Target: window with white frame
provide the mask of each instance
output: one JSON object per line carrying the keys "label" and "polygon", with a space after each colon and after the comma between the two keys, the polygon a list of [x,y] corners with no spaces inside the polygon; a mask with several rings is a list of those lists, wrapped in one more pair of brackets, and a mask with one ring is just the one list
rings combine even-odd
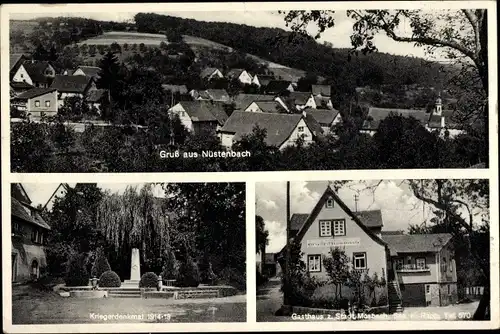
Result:
{"label": "window with white frame", "polygon": [[416,265],[417,269],[425,269],[426,267],[426,262],[425,258],[417,258],[416,261]]}
{"label": "window with white frame", "polygon": [[37,100],[35,102],[35,107],[40,107],[40,102],[41,101]]}
{"label": "window with white frame", "polygon": [[333,198],[328,198],[326,202],[326,208],[333,208],[334,206],[334,202]]}
{"label": "window with white frame", "polygon": [[304,126],[299,126],[298,128],[298,132],[301,133],[305,132],[304,131]]}
{"label": "window with white frame", "polygon": [[343,220],[335,220],[332,222],[333,226],[334,237],[335,236],[343,236],[346,234],[345,231],[345,220],[341,219]]}
{"label": "window with white frame", "polygon": [[332,222],[329,220],[323,220],[319,222],[320,226],[320,237],[327,237],[332,236]]}
{"label": "window with white frame", "polygon": [[308,255],[308,271],[311,272],[321,272],[321,255]]}
{"label": "window with white frame", "polygon": [[358,270],[365,269],[367,268],[366,253],[354,253],[353,256],[354,265],[354,269]]}
{"label": "window with white frame", "polygon": [[50,100],[46,100],[45,102],[45,106],[48,107],[50,107]]}

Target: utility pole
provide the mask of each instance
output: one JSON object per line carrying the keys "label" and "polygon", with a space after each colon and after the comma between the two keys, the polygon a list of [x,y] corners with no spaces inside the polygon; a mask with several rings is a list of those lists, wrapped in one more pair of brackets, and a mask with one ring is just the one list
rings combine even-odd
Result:
{"label": "utility pole", "polygon": [[289,287],[290,281],[290,261],[291,255],[290,232],[290,181],[287,181],[286,190],[286,245],[285,278],[284,301],[284,305],[289,306],[289,297],[288,290],[291,288]]}

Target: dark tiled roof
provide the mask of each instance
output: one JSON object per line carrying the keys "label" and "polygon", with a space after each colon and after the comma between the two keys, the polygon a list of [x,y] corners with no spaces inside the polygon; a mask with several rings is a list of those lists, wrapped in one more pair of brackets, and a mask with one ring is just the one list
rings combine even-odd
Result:
{"label": "dark tiled roof", "polygon": [[105,94],[107,94],[107,90],[105,89],[96,89],[91,91],[90,91],[87,96],[87,101],[90,102],[95,103],[100,102],[102,98],[106,96]]}
{"label": "dark tiled roof", "polygon": [[288,97],[297,105],[305,105],[311,96],[311,93],[309,92],[290,92],[290,93]]}
{"label": "dark tiled roof", "polygon": [[[455,116],[455,111],[453,110],[443,110],[442,112],[442,116],[444,116],[445,124],[445,128],[454,129],[461,129],[463,125],[456,121]],[[441,116],[434,114],[432,114],[428,120],[428,124],[429,128],[441,128]]]}
{"label": "dark tiled roof", "polygon": [[259,101],[274,101],[274,96],[272,95],[254,94],[239,94],[233,97],[233,101],[235,104],[235,110],[245,110],[252,102]]}
{"label": "dark tiled roof", "polygon": [[293,231],[295,232],[291,234],[294,235],[299,231],[306,221],[309,215],[310,214],[298,213],[294,213],[291,218],[290,220],[292,221],[290,223],[291,227],[291,231]]}
{"label": "dark tiled roof", "polygon": [[11,197],[13,197],[22,202],[29,204],[33,203],[32,202],[21,183],[12,183],[11,186]]}
{"label": "dark tiled roof", "polygon": [[307,125],[312,132],[314,136],[317,136],[323,133],[323,130],[321,126],[314,117],[310,114],[306,114],[305,121]]}
{"label": "dark tiled roof", "polygon": [[179,102],[182,106],[193,122],[217,122],[222,125],[228,118],[227,114],[224,110],[224,104],[210,101],[202,101],[198,100],[196,101],[185,101]]}
{"label": "dark tiled roof", "polygon": [[294,115],[275,113],[245,112],[234,111],[228,119],[220,131],[223,132],[235,134],[234,140],[238,140],[244,135],[251,134],[255,126],[258,125],[261,129],[265,129],[267,133],[266,140],[267,145],[279,147],[288,139],[299,122],[302,118],[302,115]]}
{"label": "dark tiled roof", "polygon": [[265,91],[271,93],[281,93],[287,91],[289,86],[291,85],[291,81],[279,80],[273,80],[269,82],[269,84],[265,86]]}
{"label": "dark tiled roof", "polygon": [[37,209],[33,208],[27,204],[22,203],[15,198],[11,196],[11,215],[17,218],[29,223],[34,224],[43,228],[50,230],[50,226],[46,223],[40,215]]}
{"label": "dark tiled roof", "polygon": [[98,77],[101,70],[101,68],[100,67],[90,66],[80,66],[76,69],[81,69],[87,77],[88,76],[96,78]]}
{"label": "dark tiled roof", "polygon": [[323,96],[330,96],[331,94],[331,87],[328,85],[312,85],[312,93],[313,95],[317,95],[321,94]]}
{"label": "dark tiled roof", "polygon": [[205,68],[205,69],[201,71],[200,76],[203,78],[209,77],[211,75],[216,71],[218,70],[217,68],[209,67],[210,68]]}
{"label": "dark tiled roof", "polygon": [[452,235],[448,233],[439,233],[437,234],[422,234],[400,235],[382,235],[382,239],[387,243],[391,251],[391,255],[395,255],[398,253],[412,253],[435,252],[439,251],[442,247],[452,239]]}
{"label": "dark tiled roof", "polygon": [[370,228],[377,227],[382,227],[383,225],[382,215],[381,210],[370,210],[368,211],[363,211],[353,212],[359,219],[364,225]]}
{"label": "dark tiled roof", "polygon": [[55,88],[33,88],[29,90],[18,95],[15,99],[23,99],[21,100],[29,99],[45,94],[52,92],[56,90]]}
{"label": "dark tiled roof", "polygon": [[225,77],[227,77],[231,79],[235,78],[239,78],[239,76],[243,73],[244,69],[240,69],[237,68],[229,70]]}
{"label": "dark tiled roof", "polygon": [[281,105],[276,101],[255,101],[255,104],[263,111],[261,112],[270,113],[280,113],[281,109],[280,108]]}
{"label": "dark tiled roof", "polygon": [[394,231],[381,231],[382,236],[387,235],[403,235],[404,233],[405,232],[401,230],[398,230]]}
{"label": "dark tiled roof", "polygon": [[319,109],[307,108],[303,110],[308,114],[312,115],[320,125],[325,126],[330,126],[335,119],[339,113],[339,111],[335,110]]}
{"label": "dark tiled roof", "polygon": [[11,82],[10,85],[13,89],[28,89],[33,88],[33,86],[25,82]]}
{"label": "dark tiled roof", "polygon": [[210,99],[214,101],[228,101],[231,99],[230,98],[226,90],[222,89],[208,89],[205,91],[209,98]]}
{"label": "dark tiled roof", "polygon": [[37,61],[35,62],[27,62],[23,63],[23,65],[27,72],[30,77],[34,82],[47,83],[50,81],[50,78],[46,76],[45,75],[44,73],[48,66],[50,66],[48,62],[42,61]]}
{"label": "dark tiled roof", "polygon": [[255,75],[257,77],[258,81],[261,86],[265,86],[269,84],[269,82],[276,79],[273,75],[257,75],[259,74]]}
{"label": "dark tiled roof", "polygon": [[10,71],[16,71],[20,64],[22,64],[25,60],[29,59],[29,57],[23,54],[19,53],[9,54],[9,61]]}
{"label": "dark tiled roof", "polygon": [[419,121],[423,125],[425,125],[430,116],[430,113],[427,113],[426,110],[414,110],[406,109],[386,108],[382,108],[370,107],[365,120],[363,123],[362,129],[371,130],[377,130],[379,126],[380,122],[391,115],[400,116],[409,118],[412,117]]}
{"label": "dark tiled roof", "polygon": [[184,85],[175,85],[167,84],[163,84],[161,85],[163,90],[168,91],[175,93],[186,94],[188,93],[188,90],[186,86]]}
{"label": "dark tiled roof", "polygon": [[56,89],[62,93],[78,93],[83,94],[92,81],[92,78],[87,76],[60,75],[56,75],[50,87]]}
{"label": "dark tiled roof", "polygon": [[314,97],[314,98],[317,108],[322,109],[330,109],[329,105],[327,104],[331,101],[329,97],[317,96]]}

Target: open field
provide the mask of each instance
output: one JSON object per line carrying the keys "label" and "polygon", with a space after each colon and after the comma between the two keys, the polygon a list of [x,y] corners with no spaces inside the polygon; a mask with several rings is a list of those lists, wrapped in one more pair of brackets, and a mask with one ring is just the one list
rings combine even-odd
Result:
{"label": "open field", "polygon": [[77,44],[98,45],[110,45],[115,42],[121,45],[126,43],[130,45],[143,43],[148,46],[159,46],[162,41],[168,44],[165,36],[161,34],[138,33],[136,32],[126,32],[112,31],[110,32],[106,32],[101,35],[82,41]]}

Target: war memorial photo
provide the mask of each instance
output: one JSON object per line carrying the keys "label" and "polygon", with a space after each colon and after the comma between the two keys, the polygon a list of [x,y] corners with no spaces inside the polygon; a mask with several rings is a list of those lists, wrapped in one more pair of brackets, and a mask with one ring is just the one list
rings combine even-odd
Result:
{"label": "war memorial photo", "polygon": [[10,18],[10,78],[11,172],[176,172],[437,168],[488,168],[488,38],[486,9],[436,9],[428,10],[372,10],[222,11],[173,11],[113,13],[11,13]]}
{"label": "war memorial photo", "polygon": [[490,320],[490,243],[489,182],[483,179],[437,179],[433,180],[383,180],[357,181],[256,183],[257,311],[257,321],[336,321],[379,320],[429,321]]}
{"label": "war memorial photo", "polygon": [[242,322],[246,320],[246,270],[245,183],[120,184],[60,183],[11,184],[12,324],[128,323],[213,322]]}

